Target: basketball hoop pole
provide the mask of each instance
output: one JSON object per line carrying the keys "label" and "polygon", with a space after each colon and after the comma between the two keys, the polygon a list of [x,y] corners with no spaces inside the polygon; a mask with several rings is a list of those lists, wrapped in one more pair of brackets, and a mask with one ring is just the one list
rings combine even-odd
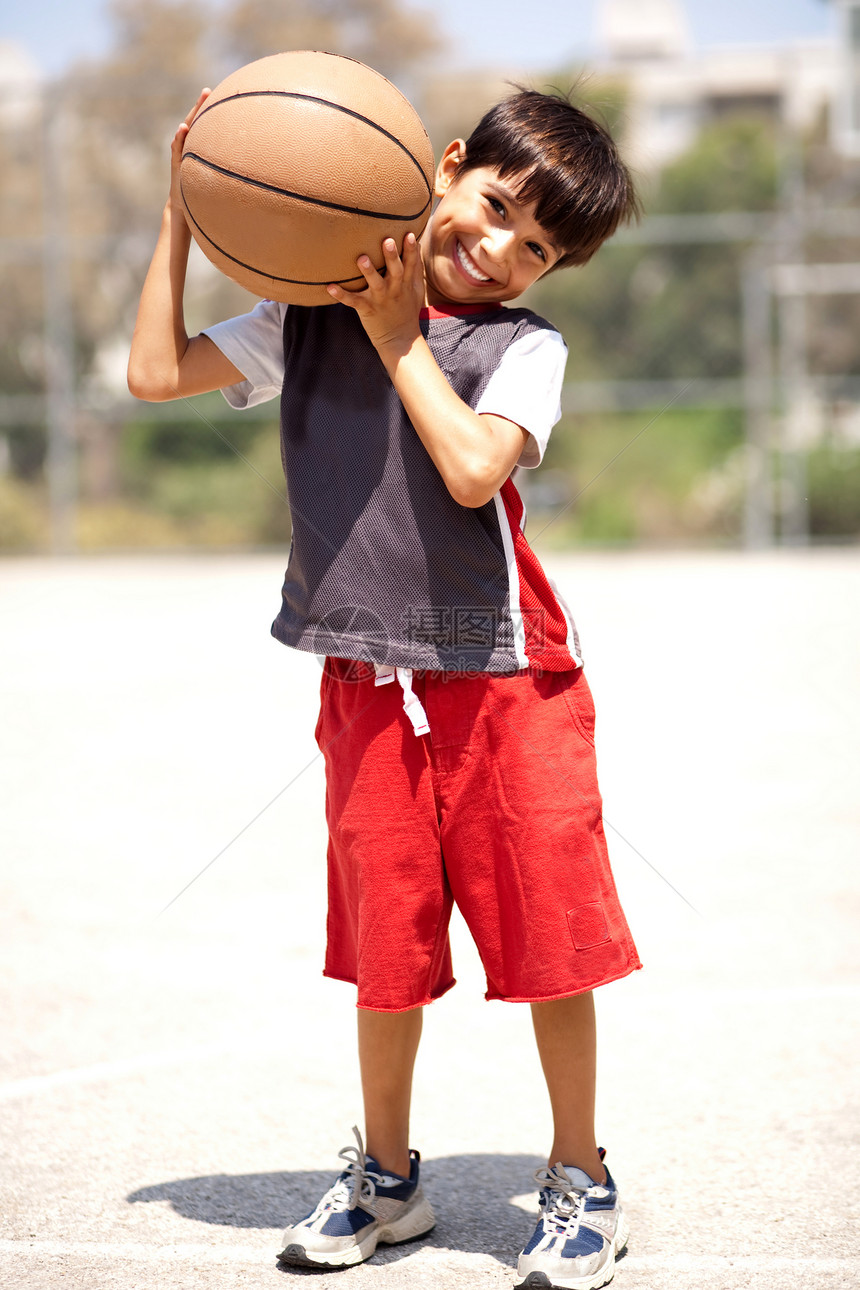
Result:
{"label": "basketball hoop pole", "polygon": [[[806,546],[810,539],[807,456],[809,448],[808,435],[803,432],[812,394],[808,371],[807,304],[805,295],[784,293],[778,297],[780,399],[779,490],[780,541],[783,546]],[[799,264],[805,260],[806,200],[802,145],[796,131],[786,123],[782,143],[781,192],[781,215],[778,227],[777,253],[780,262]]]}
{"label": "basketball hoop pole", "polygon": [[831,139],[836,150],[849,157],[860,157],[860,0],[836,0],[837,19],[839,35],[840,69],[831,109]]}
{"label": "basketball hoop pole", "polygon": [[77,493],[76,432],[72,318],[65,180],[65,137],[66,113],[62,87],[46,89],[43,100],[42,139],[43,213],[42,259],[46,409],[48,446],[46,465],[51,523],[51,546],[54,554],[72,554],[76,549],[75,524]]}
{"label": "basketball hoop pole", "polygon": [[741,290],[744,361],[744,400],[746,416],[746,484],[744,514],[744,547],[749,550],[771,548],[774,538],[774,483],[772,475],[772,422],[773,380],[770,337],[771,325],[771,298],[768,281],[770,256],[767,244],[759,242],[746,252],[742,262]]}

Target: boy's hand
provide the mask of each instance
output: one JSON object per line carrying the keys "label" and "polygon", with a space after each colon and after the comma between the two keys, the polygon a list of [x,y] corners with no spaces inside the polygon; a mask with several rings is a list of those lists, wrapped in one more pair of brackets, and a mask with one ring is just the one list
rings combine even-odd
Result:
{"label": "boy's hand", "polygon": [[420,335],[419,314],[424,302],[424,278],[421,254],[415,235],[409,232],[404,241],[402,259],[393,238],[386,238],[382,244],[385,266],[385,276],[377,271],[368,257],[360,257],[357,264],[368,285],[360,291],[347,291],[334,284],[327,286],[328,293],[336,300],[349,306],[357,312],[366,332],[383,359],[387,357],[395,359],[405,354]]}
{"label": "boy's hand", "polygon": [[179,173],[182,152],[186,136],[193,121],[211,92],[210,88],[204,88],[201,93],[196,103],[182,124],[178,127],[171,144],[171,179],[169,199],[170,206],[178,210],[185,211],[181,196]]}
{"label": "boy's hand", "polygon": [[354,309],[379,355],[414,428],[454,500],[465,507],[480,507],[490,500],[510,474],[529,437],[526,430],[500,416],[477,414],[453,389],[420,331],[420,311],[425,299],[423,260],[414,234],[405,236],[402,259],[390,237],[381,244],[386,265],[384,278],[365,256],[356,261],[368,287],[360,292],[345,291],[334,283],[326,288],[332,298]]}

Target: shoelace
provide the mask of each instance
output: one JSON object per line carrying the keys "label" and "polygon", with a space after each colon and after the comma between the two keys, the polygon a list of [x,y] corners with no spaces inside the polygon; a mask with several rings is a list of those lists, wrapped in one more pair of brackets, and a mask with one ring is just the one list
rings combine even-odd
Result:
{"label": "shoelace", "polygon": [[583,1212],[588,1190],[577,1185],[569,1178],[561,1166],[557,1165],[550,1169],[539,1169],[533,1177],[541,1190],[541,1205],[545,1226],[555,1235],[573,1236],[577,1232]]}
{"label": "shoelace", "polygon": [[369,1173],[366,1168],[366,1159],[362,1137],[356,1125],[352,1127],[357,1140],[357,1147],[350,1144],[338,1152],[338,1156],[347,1162],[346,1168],[322,1198],[314,1212],[315,1217],[325,1210],[336,1213],[355,1209],[360,1202],[368,1206],[376,1196],[376,1186],[373,1179],[380,1176]]}

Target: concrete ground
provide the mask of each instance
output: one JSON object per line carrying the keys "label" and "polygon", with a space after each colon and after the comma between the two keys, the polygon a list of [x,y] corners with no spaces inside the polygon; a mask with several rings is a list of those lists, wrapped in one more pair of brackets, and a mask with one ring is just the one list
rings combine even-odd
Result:
{"label": "concrete ground", "polygon": [[[284,559],[268,554],[245,557],[144,557],[0,562],[0,960],[1,1286],[133,1290],[337,1284],[340,1290],[507,1288],[534,1209],[531,1175],[548,1143],[548,1110],[523,1006],[483,1003],[480,964],[460,923],[454,928],[458,988],[428,1011],[417,1082],[413,1137],[440,1223],[426,1242],[380,1252],[368,1265],[332,1275],[277,1270],[278,1229],[317,1201],[359,1116],[352,989],[320,977],[324,919],[322,769],[312,737],[319,672],[315,659],[287,652],[267,635],[277,604]],[[860,1283],[858,1122],[860,629],[860,551],[770,554],[582,555],[549,562],[577,614],[598,709],[598,750],[615,873],[646,970],[600,991],[599,1133],[632,1220],[630,1251],[615,1273],[617,1290],[857,1287]]]}

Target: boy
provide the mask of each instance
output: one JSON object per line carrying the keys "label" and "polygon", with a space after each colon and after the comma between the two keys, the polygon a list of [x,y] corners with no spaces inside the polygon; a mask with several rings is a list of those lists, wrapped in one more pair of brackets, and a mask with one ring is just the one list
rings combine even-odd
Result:
{"label": "boy", "polygon": [[454,985],[446,929],[455,899],[479,947],[491,997],[530,1003],[556,1131],[546,1169],[539,1171],[541,1217],[517,1264],[521,1286],[589,1290],[610,1281],[628,1229],[594,1135],[595,1034],[592,989],[640,967],[608,865],[594,762],[593,715],[573,620],[524,540],[522,504],[510,477],[516,466],[537,466],[556,420],[566,350],[556,330],[528,310],[502,308],[549,270],[584,263],[637,207],[630,179],[607,132],[563,98],[522,90],[487,113],[467,142],[457,138],[445,149],[436,175],[437,206],[420,242],[383,240],[385,274],[359,258],[367,288],[356,294],[331,285],[332,307],[302,308],[263,302],[250,313],[187,339],[181,305],[189,238],[178,195],[178,158],[205,91],[174,139],[172,189],[142,297],[129,366],[129,387],[138,397],[160,400],[221,388],[235,407],[282,393],[282,447],[293,525],[290,559],[273,634],[285,644],[326,655],[316,736],[326,759],[329,905],[325,974],[356,984],[366,1142],[341,1152],[348,1165],[312,1213],[286,1228],[282,1262],[324,1269],[362,1262],[377,1246],[426,1234],[436,1221],[419,1184],[419,1157],[407,1144],[412,1075],[424,1006]]}

